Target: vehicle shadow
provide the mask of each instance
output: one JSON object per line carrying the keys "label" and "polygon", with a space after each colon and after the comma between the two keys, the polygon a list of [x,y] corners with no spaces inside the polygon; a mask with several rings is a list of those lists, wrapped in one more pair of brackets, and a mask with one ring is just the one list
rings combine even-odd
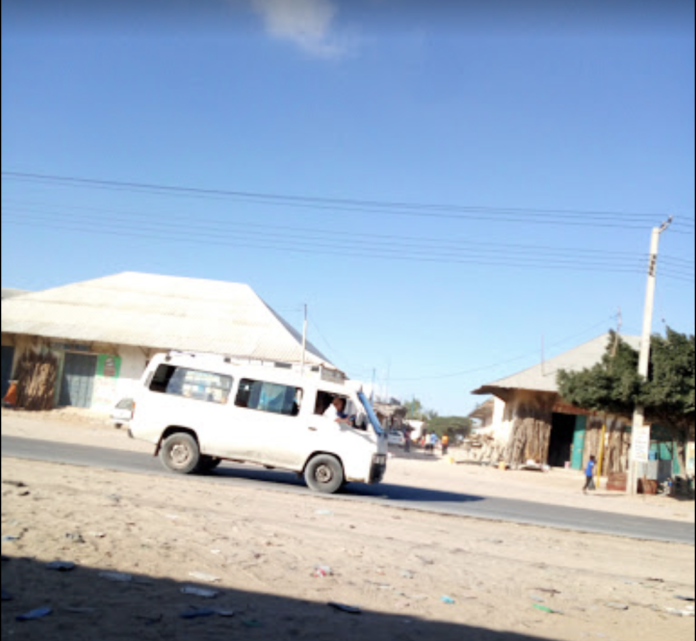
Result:
{"label": "vehicle shadow", "polygon": [[[77,566],[70,572],[61,572],[47,569],[44,563],[28,558],[3,556],[2,569],[3,584],[2,637],[22,641],[45,639],[53,641],[84,641],[95,639],[154,641],[208,641],[240,638],[284,641],[293,639],[351,641],[389,640],[412,641],[427,639],[442,641],[542,641],[536,637],[441,621],[428,620],[403,614],[391,614],[365,609],[353,614],[330,607],[332,588],[327,584],[322,602],[222,587],[227,578],[239,581],[236,567],[222,563],[218,575],[221,583],[184,582],[141,574],[114,575],[110,568]],[[50,608],[50,614],[21,622],[16,617],[43,608]],[[180,592],[183,587],[216,591],[214,598]],[[173,565],[173,572],[184,575],[194,568]],[[278,589],[287,592],[293,586],[279,585]],[[112,572],[110,579],[102,572]]]}
{"label": "vehicle shadow", "polygon": [[[373,485],[357,483],[349,483],[342,489],[341,494],[385,499],[391,501],[402,501],[432,503],[461,503],[486,500],[486,497],[476,495],[384,483]],[[254,467],[231,466],[223,464],[207,475],[212,478],[232,478],[266,482],[284,486],[302,487],[311,492],[306,486],[302,478],[293,472],[274,470],[266,470]]]}
{"label": "vehicle shadow", "polygon": [[460,503],[486,501],[487,497],[477,495],[422,488],[382,483],[374,486],[356,484],[347,486],[344,492],[356,496],[377,497],[394,501],[404,501],[426,503]]}

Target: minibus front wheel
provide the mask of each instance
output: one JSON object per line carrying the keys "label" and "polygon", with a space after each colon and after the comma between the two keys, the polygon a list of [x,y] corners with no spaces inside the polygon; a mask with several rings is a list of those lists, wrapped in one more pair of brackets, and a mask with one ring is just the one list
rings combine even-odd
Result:
{"label": "minibus front wheel", "polygon": [[304,476],[306,482],[310,489],[323,493],[336,493],[343,485],[345,480],[342,466],[339,460],[333,456],[325,454],[321,454],[315,456],[310,460],[305,469]]}

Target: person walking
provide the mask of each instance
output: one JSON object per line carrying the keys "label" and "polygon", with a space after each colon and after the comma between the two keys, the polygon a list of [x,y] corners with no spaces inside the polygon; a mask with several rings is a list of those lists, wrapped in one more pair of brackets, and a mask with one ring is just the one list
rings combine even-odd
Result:
{"label": "person walking", "polygon": [[429,440],[429,451],[433,453],[434,455],[435,447],[437,445],[438,439],[438,438],[435,432],[434,431],[430,433]]}
{"label": "person walking", "polygon": [[449,441],[449,437],[447,433],[442,436],[441,444],[442,450],[442,455],[445,456],[448,454]]}
{"label": "person walking", "polygon": [[596,459],[594,455],[591,455],[585,470],[586,481],[583,489],[583,493],[587,494],[587,490],[595,490],[594,479],[594,472],[596,465]]}

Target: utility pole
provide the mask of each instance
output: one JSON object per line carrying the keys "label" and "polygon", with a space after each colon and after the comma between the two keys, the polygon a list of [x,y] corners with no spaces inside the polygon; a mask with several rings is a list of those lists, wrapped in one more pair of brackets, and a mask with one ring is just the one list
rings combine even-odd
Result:
{"label": "utility pole", "polygon": [[376,371],[374,367],[372,370],[372,378],[370,392],[370,398],[369,398],[371,405],[374,401],[374,395],[375,379]]}
{"label": "utility pole", "polygon": [[[650,344],[655,291],[656,268],[659,242],[660,235],[671,225],[673,218],[671,215],[660,227],[653,228],[651,236],[650,251],[642,333],[640,347],[638,371],[639,375],[642,379],[647,379],[649,368]],[[637,494],[638,467],[638,463],[647,463],[649,457],[650,441],[650,426],[644,426],[644,408],[641,404],[637,404],[633,416],[633,422],[629,460],[627,490],[629,494]]]}
{"label": "utility pole", "polygon": [[304,374],[306,355],[307,329],[307,304],[304,304],[304,320],[303,325],[302,348],[301,364],[300,375],[303,376]]}

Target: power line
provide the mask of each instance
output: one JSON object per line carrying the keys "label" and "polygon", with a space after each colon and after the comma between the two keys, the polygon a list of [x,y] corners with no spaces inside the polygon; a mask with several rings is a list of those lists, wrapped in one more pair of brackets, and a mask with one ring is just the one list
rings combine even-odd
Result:
{"label": "power line", "polygon": [[[415,244],[418,252],[422,252],[429,245],[438,248],[463,251],[467,253],[484,255],[492,253],[498,255],[495,249],[502,249],[508,254],[518,254],[533,253],[536,259],[541,255],[547,258],[556,254],[566,257],[574,255],[584,258],[601,255],[603,263],[619,263],[623,257],[647,261],[648,255],[628,251],[575,248],[541,245],[525,245],[479,241],[474,242],[453,238],[418,237],[394,234],[367,234],[346,230],[331,230],[290,225],[274,225],[273,230],[301,233],[301,239],[329,236],[333,243],[336,237],[348,236],[357,239],[369,239],[360,243],[361,247],[377,242],[377,247],[384,250],[383,243],[389,241],[389,247],[413,251],[408,247]],[[158,219],[157,227],[187,227],[194,224],[197,230],[206,229],[216,230],[231,228],[241,228],[246,235],[254,235],[247,228],[263,230],[262,237],[278,236],[268,231],[268,225],[248,222],[231,222],[227,220],[203,218],[199,216],[191,223],[190,216],[166,212],[148,213],[105,208],[77,206],[70,205],[70,209],[108,214],[112,214],[107,222],[124,222]],[[26,204],[44,206],[45,203],[18,201],[5,198],[4,203],[19,204],[19,208],[4,206],[4,211],[35,214],[71,219],[85,220],[93,224],[100,222],[92,216],[76,213],[21,206]],[[665,256],[660,259],[683,275],[692,276],[693,267],[688,260]],[[35,215],[33,220],[49,220]],[[283,233],[282,239],[287,239],[288,235]]]}
{"label": "power line", "polygon": [[660,269],[665,269],[673,271],[680,272],[692,273],[695,271],[694,266],[686,264],[677,263],[669,261],[663,261],[661,256],[658,261],[658,265]]}
{"label": "power line", "polygon": [[[483,241],[465,241],[461,239],[397,235],[399,234],[369,234],[357,232],[353,230],[323,229],[312,227],[285,226],[273,224],[274,230],[303,232],[303,234],[324,235],[333,239],[343,234],[358,238],[374,239],[394,241],[411,241],[420,245],[428,244],[439,245],[489,247],[522,252],[533,252],[537,255],[540,250],[559,253],[565,255],[576,254],[600,255],[610,258],[617,256],[628,256],[632,258],[648,258],[648,253],[642,254],[630,251],[612,250],[609,254],[606,250],[562,247],[545,245],[524,245]],[[104,208],[67,205],[71,209],[96,212],[104,214],[117,214],[117,217],[110,216],[109,221],[125,218],[146,219],[166,217],[166,224],[173,224],[171,220],[182,220],[187,224],[194,224],[199,229],[203,224],[220,225],[224,227],[258,228],[264,230],[264,234],[268,234],[268,225],[249,222],[231,222],[227,220],[205,218],[197,215],[194,223],[190,222],[190,215],[165,212],[150,213]],[[27,202],[5,199],[4,203],[12,205],[19,204],[19,209],[4,206],[4,211],[15,212],[24,212],[83,219],[94,221],[94,216],[85,217],[79,214],[20,207],[27,204],[45,206],[46,203]],[[163,224],[161,220],[157,222],[158,226]]]}
{"label": "power line", "polygon": [[[429,380],[436,380],[450,378],[454,378],[490,369],[494,369],[501,366],[510,364],[539,354],[535,351],[493,364],[489,365],[447,374],[443,374],[431,376],[425,376],[413,378],[393,378],[392,381],[403,382]],[[569,337],[562,339],[552,344],[551,347],[555,347],[574,339],[591,331],[608,322],[612,322],[616,319],[615,315],[601,321],[586,329]]]}
{"label": "power line", "polygon": [[672,262],[685,264],[689,266],[693,266],[696,259],[696,257],[692,256],[687,259],[683,258],[666,256],[661,256],[660,259],[662,261]]}
{"label": "power line", "polygon": [[[6,178],[64,185],[175,195],[192,197],[241,198],[251,200],[259,204],[289,206],[316,207],[333,211],[358,211],[396,216],[413,216],[431,218],[472,219],[501,222],[522,222],[526,223],[604,227],[618,227],[626,229],[644,229],[644,225],[628,225],[627,222],[645,222],[660,217],[664,217],[664,213],[654,213],[557,209],[507,208],[501,207],[414,203],[405,202],[289,195],[282,194],[240,191],[97,179],[22,172],[3,171],[2,175]],[[486,213],[486,216],[472,216],[471,213]],[[614,222],[623,218],[623,223]]]}
{"label": "power line", "polygon": [[340,360],[348,365],[348,368],[352,373],[361,372],[360,377],[363,377],[371,368],[364,368],[354,367],[354,364],[348,359],[331,344],[314,321],[310,318],[309,322],[316,331],[325,344],[334,355],[339,357]]}
{"label": "power line", "polygon": [[[233,233],[235,237],[260,237],[264,240],[277,239],[285,243],[293,239],[306,243],[327,242],[321,235],[331,235],[331,245],[362,250],[373,247],[383,253],[391,254],[406,251],[412,256],[429,255],[434,250],[438,250],[438,257],[459,257],[463,254],[470,256],[499,256],[499,252],[470,242],[449,247],[440,244],[430,248],[414,240],[402,241],[398,244],[394,242],[398,237],[389,236],[390,244],[385,248],[383,236],[357,235],[371,240],[352,240],[346,237],[336,241],[336,234],[329,231],[285,227],[294,232],[302,232],[294,235],[286,233],[280,234],[269,231],[267,226],[251,224],[247,225],[236,224],[207,225],[196,222],[194,233],[189,223],[164,222],[152,223],[148,220],[145,224],[140,224],[138,229],[172,233],[184,233],[207,237],[206,231],[213,232],[215,238],[220,237],[221,230],[229,234],[227,227],[242,227],[242,231]],[[572,256],[573,249],[561,248],[540,248],[532,246],[510,246],[506,249],[508,258],[524,261],[554,260],[557,264],[580,264],[584,261],[596,266],[609,266],[640,267],[647,257],[634,256],[628,257],[601,254],[601,260],[594,255],[584,255]],[[132,229],[132,220],[112,217],[107,221],[96,221],[93,217],[81,214],[60,215],[68,220],[68,224],[82,225],[81,221],[85,221],[94,229],[97,224],[119,230],[125,226],[128,230]],[[16,218],[15,209],[9,208],[9,218],[4,216],[5,222],[29,221],[54,223],[54,216],[21,212],[21,217]],[[247,226],[264,230],[256,232],[247,230]],[[533,252],[532,256],[524,255]]]}
{"label": "power line", "polygon": [[694,277],[695,273],[694,271],[687,268],[682,268],[676,267],[669,265],[663,265],[657,268],[661,273],[670,273],[675,275],[690,276]]}
{"label": "power line", "polygon": [[689,283],[694,283],[694,276],[688,276],[669,273],[665,273],[663,270],[662,275],[668,278],[679,281]]}
{"label": "power line", "polygon": [[[623,273],[643,273],[643,269],[632,263],[613,263],[607,264],[594,261],[590,264],[574,260],[566,261],[555,258],[551,260],[541,260],[544,258],[510,257],[506,260],[498,259],[492,262],[475,257],[476,252],[469,251],[466,261],[461,255],[441,254],[435,257],[412,250],[406,255],[402,255],[400,250],[380,247],[378,252],[337,251],[333,249],[329,252],[316,249],[312,244],[309,250],[301,243],[297,246],[289,246],[284,238],[282,246],[264,243],[219,242],[219,235],[213,236],[189,231],[185,232],[168,231],[170,233],[186,233],[186,237],[169,236],[130,231],[126,232],[117,226],[112,231],[104,228],[90,229],[83,226],[60,224],[50,221],[41,223],[44,227],[98,234],[145,238],[154,238],[161,241],[168,241],[240,246],[308,254],[337,254],[345,256],[418,262],[461,264],[474,264],[482,266],[547,268],[553,269],[562,268],[574,271],[595,271]],[[683,272],[662,271],[666,277],[685,282],[692,282],[693,278]],[[38,216],[16,220],[5,216],[3,221],[7,224],[34,226],[25,219],[45,220]],[[349,250],[355,250],[357,246],[344,243],[339,246]],[[195,240],[193,236],[209,238],[209,240]],[[333,242],[334,247],[340,244]]]}
{"label": "power line", "polygon": [[[42,226],[54,229],[75,231],[100,235],[155,239],[162,241],[171,241],[197,244],[231,246],[274,250],[307,254],[324,254],[412,262],[423,262],[457,264],[472,264],[484,266],[549,268],[556,269],[561,268],[574,271],[594,271],[624,273],[643,273],[639,265],[628,264],[603,264],[595,261],[585,264],[573,260],[565,261],[559,259],[549,260],[519,257],[514,260],[508,259],[483,260],[474,256],[464,257],[422,255],[411,251],[407,256],[398,251],[390,253],[390,248],[382,248],[378,251],[367,252],[351,251],[355,246],[332,243],[332,247],[325,250],[319,249],[312,245],[307,248],[307,243],[297,243],[293,246],[279,239],[280,245],[266,242],[237,242],[233,240],[221,241],[218,236],[187,231],[180,232],[184,236],[172,236],[170,230],[167,235],[132,230],[126,231],[118,227],[114,229],[98,228],[88,228],[84,226],[49,222],[42,222]],[[25,218],[19,220],[4,217],[3,224],[12,225],[35,226]]]}

